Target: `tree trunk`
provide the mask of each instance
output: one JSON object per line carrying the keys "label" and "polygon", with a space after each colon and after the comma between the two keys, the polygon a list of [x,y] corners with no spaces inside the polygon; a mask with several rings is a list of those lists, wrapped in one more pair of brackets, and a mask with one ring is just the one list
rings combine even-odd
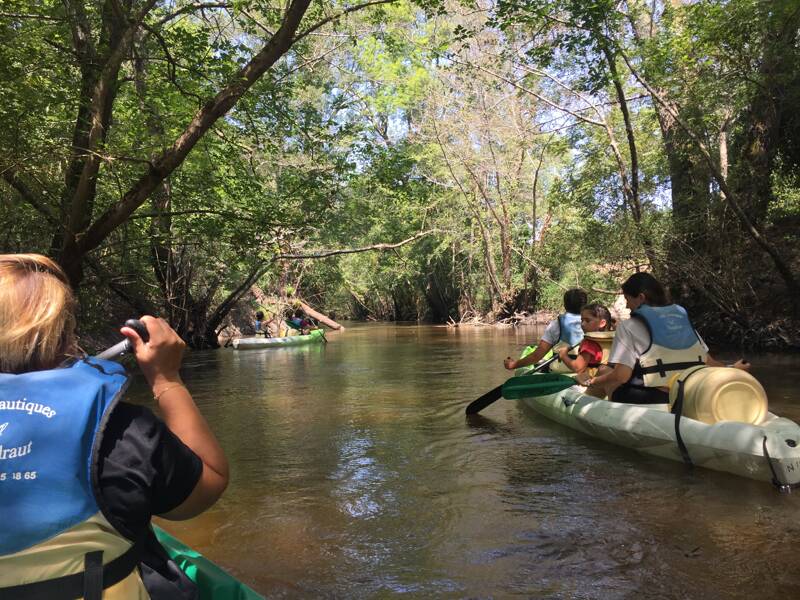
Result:
{"label": "tree trunk", "polygon": [[313,309],[307,304],[301,300],[296,299],[299,303],[301,308],[305,314],[326,325],[333,330],[344,331],[345,328],[340,324],[323,314]]}
{"label": "tree trunk", "polygon": [[[168,149],[161,153],[116,204],[112,205],[90,225],[78,229],[76,224],[87,222],[91,217],[90,204],[93,198],[86,195],[97,174],[98,156],[91,155],[82,171],[81,178],[71,201],[69,221],[59,261],[76,289],[83,277],[82,265],[84,256],[96,248],[141,205],[160,184],[181,165],[189,153],[208,130],[235,105],[238,101],[294,44],[296,32],[311,0],[293,0],[287,9],[279,29],[259,53],[233,77],[230,83],[200,109],[183,132]],[[122,39],[112,53],[95,88],[94,114],[98,116],[92,125],[89,150],[93,150],[97,147],[91,143],[106,129],[100,121],[105,100],[121,64],[122,57],[138,23],[130,22]],[[152,6],[155,0],[149,0],[145,7]]]}

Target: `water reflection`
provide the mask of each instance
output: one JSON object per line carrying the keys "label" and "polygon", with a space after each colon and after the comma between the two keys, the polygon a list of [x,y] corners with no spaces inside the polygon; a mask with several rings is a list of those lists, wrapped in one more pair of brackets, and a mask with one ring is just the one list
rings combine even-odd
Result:
{"label": "water reflection", "polygon": [[[479,415],[465,420],[464,406],[505,379],[501,358],[516,353],[536,335],[535,330],[453,329],[418,326],[356,325],[341,335],[329,334],[329,345],[236,352],[195,353],[188,359],[184,377],[226,449],[232,464],[232,485],[221,502],[209,512],[189,522],[169,524],[167,528],[269,597],[383,597],[401,594],[413,597],[654,598],[743,598],[751,595],[792,597],[800,591],[800,571],[791,545],[797,534],[798,495],[781,496],[764,484],[722,474],[698,470],[612,446],[552,423],[512,401],[499,400]],[[784,377],[800,360],[782,357],[777,366],[763,366],[754,356],[755,374],[766,386],[773,410],[798,419],[800,410]]]}

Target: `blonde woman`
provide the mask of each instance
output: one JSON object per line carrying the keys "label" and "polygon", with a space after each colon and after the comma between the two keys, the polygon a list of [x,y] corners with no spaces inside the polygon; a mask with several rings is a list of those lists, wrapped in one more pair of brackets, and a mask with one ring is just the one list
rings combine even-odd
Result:
{"label": "blonde woman", "polygon": [[228,484],[228,466],[223,452],[178,375],[185,345],[165,321],[149,316],[142,317],[151,338],[145,344],[133,329],[123,328],[121,333],[131,340],[139,367],[150,386],[163,421],[146,408],[121,401],[129,380],[124,368],[117,363],[85,357],[78,350],[75,334],[75,304],[66,276],[52,260],[36,254],[0,255],[0,512],[0,598],[95,599],[196,598],[195,586],[171,563],[149,528],[152,515],[177,520],[191,518],[213,505]]}

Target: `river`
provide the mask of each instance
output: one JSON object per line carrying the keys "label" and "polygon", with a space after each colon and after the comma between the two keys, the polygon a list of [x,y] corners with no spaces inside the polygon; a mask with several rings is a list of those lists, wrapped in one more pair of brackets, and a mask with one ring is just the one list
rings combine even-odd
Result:
{"label": "river", "polygon": [[[267,350],[198,352],[187,355],[183,375],[197,403],[225,448],[231,464],[231,484],[223,498],[210,510],[191,521],[160,524],[268,598],[507,598],[800,598],[800,559],[794,548],[799,531],[800,493],[781,495],[768,484],[681,465],[594,440],[549,421],[514,401],[500,400],[468,422],[464,406],[508,377],[500,362],[538,337],[535,329],[458,328],[408,325],[354,324],[343,333],[329,333],[327,345]],[[800,407],[792,381],[800,365],[800,357],[749,356],[768,394],[771,411],[800,421]],[[132,393],[144,398],[148,392],[139,384]]]}

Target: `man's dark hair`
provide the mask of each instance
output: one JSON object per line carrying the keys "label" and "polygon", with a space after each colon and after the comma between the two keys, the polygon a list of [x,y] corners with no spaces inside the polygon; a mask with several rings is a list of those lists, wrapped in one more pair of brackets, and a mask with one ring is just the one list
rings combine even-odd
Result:
{"label": "man's dark hair", "polygon": [[567,312],[574,314],[580,314],[581,309],[587,302],[588,298],[586,293],[583,289],[577,288],[573,288],[566,291],[563,298],[564,306]]}

